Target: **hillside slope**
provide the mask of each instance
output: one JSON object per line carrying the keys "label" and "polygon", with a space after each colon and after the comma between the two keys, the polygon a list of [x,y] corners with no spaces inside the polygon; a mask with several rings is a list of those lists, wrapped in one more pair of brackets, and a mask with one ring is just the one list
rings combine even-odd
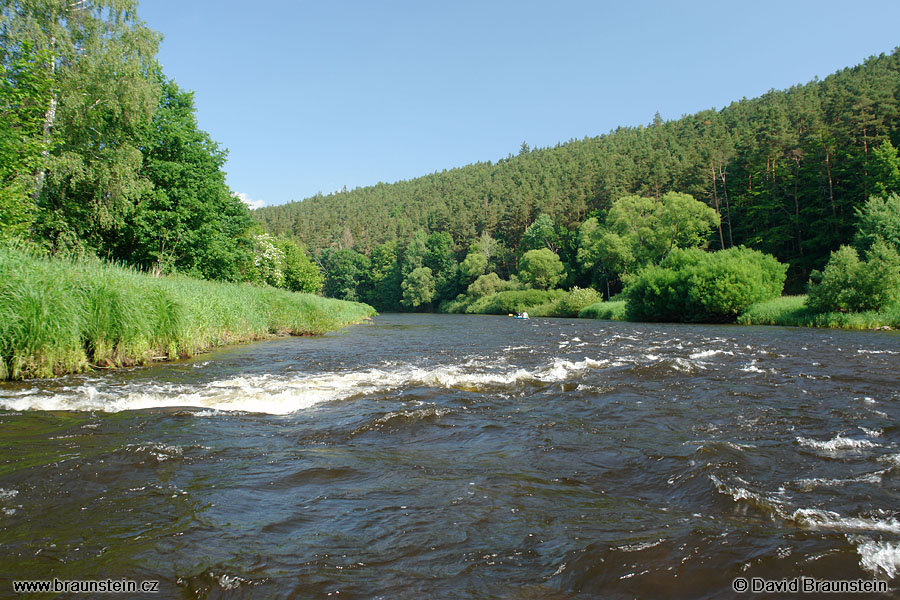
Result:
{"label": "hillside slope", "polygon": [[418,229],[449,232],[459,255],[485,231],[513,250],[517,248],[524,230],[541,214],[547,214],[572,231],[588,214],[602,214],[613,200],[629,193],[658,197],[669,190],[689,193],[718,210],[723,220],[710,248],[744,244],[772,254],[791,265],[791,280],[800,285],[812,268],[821,268],[831,250],[849,239],[854,227],[854,209],[867,199],[873,187],[873,151],[884,139],[900,146],[900,52],[896,50],[824,78],[750,100],[742,99],[720,110],[709,110],[666,122],[657,117],[647,127],[623,127],[601,136],[575,140],[551,148],[527,149],[493,163],[479,163],[410,180],[366,187],[253,211],[256,219],[271,233],[297,237],[315,252],[331,247],[352,247],[366,255],[379,243],[396,240],[404,242]]}

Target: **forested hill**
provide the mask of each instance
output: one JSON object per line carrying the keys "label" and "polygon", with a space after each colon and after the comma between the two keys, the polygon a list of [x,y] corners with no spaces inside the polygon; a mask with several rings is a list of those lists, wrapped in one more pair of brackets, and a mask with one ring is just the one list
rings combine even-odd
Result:
{"label": "forested hill", "polygon": [[529,149],[524,143],[519,154],[491,163],[479,163],[402,182],[365,187],[258,210],[253,214],[270,233],[297,237],[314,251],[350,247],[368,255],[377,244],[395,240],[405,243],[417,229],[450,233],[459,256],[485,231],[514,253],[525,230],[542,213],[572,231],[590,214],[602,215],[614,199],[630,194],[658,197],[668,191],[686,192],[719,211],[722,223],[709,247],[745,245],[770,253],[790,264],[794,282],[803,283],[811,268],[821,268],[831,251],[851,237],[855,223],[855,208],[861,206],[872,192],[881,165],[876,154],[885,139],[900,146],[900,49],[804,85],[734,102],[721,110],[709,110],[666,122],[657,117],[647,127],[621,127],[605,135],[576,140],[550,148]]}

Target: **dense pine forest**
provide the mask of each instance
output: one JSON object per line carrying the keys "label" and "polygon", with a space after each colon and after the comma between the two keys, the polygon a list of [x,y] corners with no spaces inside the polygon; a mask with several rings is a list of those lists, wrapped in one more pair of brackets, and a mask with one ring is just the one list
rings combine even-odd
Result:
{"label": "dense pine forest", "polygon": [[529,148],[524,141],[518,153],[494,162],[478,163],[392,184],[383,183],[256,210],[253,214],[270,234],[295,239],[316,254],[326,273],[325,292],[339,297],[362,298],[384,309],[403,309],[400,284],[417,265],[431,268],[436,287],[430,307],[466,291],[465,275],[453,285],[452,263],[462,262],[470,252],[489,245],[489,271],[504,279],[516,274],[526,251],[547,246],[559,256],[566,270],[560,286],[594,286],[603,291],[612,278],[612,293],[621,286],[616,269],[594,264],[588,269],[579,258],[579,227],[592,216],[602,226],[614,201],[629,195],[660,200],[668,191],[688,194],[714,210],[718,217],[707,244],[711,250],[743,245],[769,254],[789,265],[786,290],[802,293],[813,270],[824,267],[831,252],[852,239],[857,223],[856,211],[874,194],[896,192],[897,147],[900,143],[900,50],[811,82],[674,120],[664,121],[657,114],[648,126],[621,127],[607,134],[545,148]]}

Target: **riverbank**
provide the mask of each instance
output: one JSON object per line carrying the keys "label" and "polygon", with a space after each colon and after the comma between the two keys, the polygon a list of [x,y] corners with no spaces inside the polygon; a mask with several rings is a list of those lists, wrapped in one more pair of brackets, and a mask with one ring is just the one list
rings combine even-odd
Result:
{"label": "riverbank", "polygon": [[[736,319],[736,323],[742,325],[765,325],[851,329],[856,330],[885,328],[900,329],[900,307],[882,311],[870,311],[858,313],[843,313],[837,312],[815,313],[806,308],[806,295],[785,296],[754,304],[745,309]],[[579,312],[579,318],[625,321],[626,301],[612,301],[593,304]]]}
{"label": "riverbank", "polygon": [[33,256],[18,250],[2,248],[0,252],[0,380],[50,376],[102,368],[135,365],[193,355],[213,347],[262,339],[278,334],[303,335],[320,334],[362,321],[376,312],[370,306],[266,287],[199,280],[183,276],[155,277],[127,268],[96,261],[75,261]]}

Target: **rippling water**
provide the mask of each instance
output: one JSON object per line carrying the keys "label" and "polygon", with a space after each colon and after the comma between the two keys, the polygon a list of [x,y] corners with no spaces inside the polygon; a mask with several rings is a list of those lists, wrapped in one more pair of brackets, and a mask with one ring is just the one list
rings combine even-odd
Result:
{"label": "rippling water", "polygon": [[643,324],[473,316],[389,315],[322,338],[291,338],[233,348],[188,361],[120,372],[0,386],[0,598],[11,594],[12,579],[107,579],[159,580],[164,597],[233,598],[344,597],[357,598],[694,598],[730,596],[734,577],[887,580],[894,595],[900,575],[900,338],[895,333]]}

